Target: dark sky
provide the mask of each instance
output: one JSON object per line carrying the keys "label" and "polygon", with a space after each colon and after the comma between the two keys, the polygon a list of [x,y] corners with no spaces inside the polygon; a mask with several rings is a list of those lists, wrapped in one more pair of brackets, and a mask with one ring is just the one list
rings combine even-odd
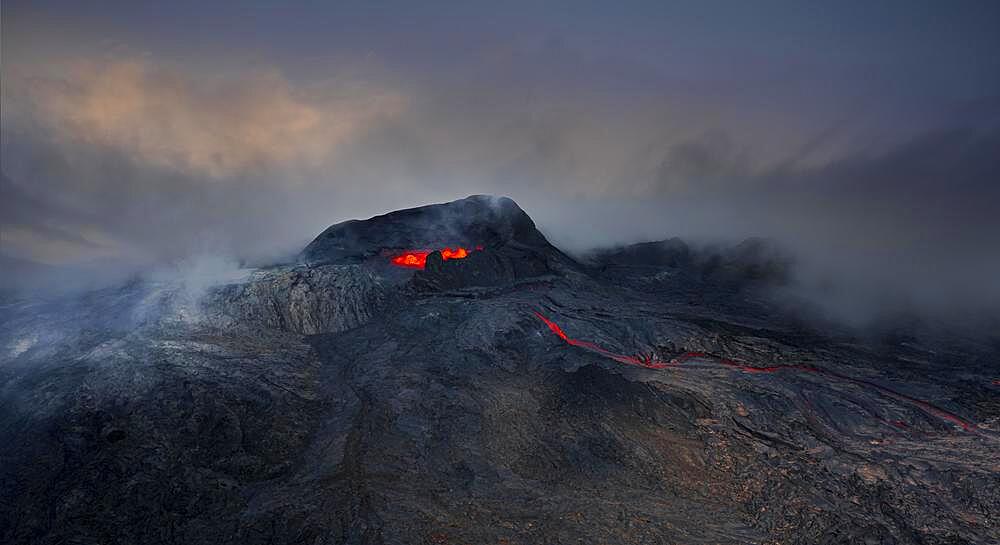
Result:
{"label": "dark sky", "polygon": [[799,254],[808,281],[839,280],[861,301],[878,292],[923,308],[1000,307],[1000,186],[1000,2],[982,2],[465,2],[61,2],[5,0],[2,5],[2,245],[0,255],[52,265],[136,267],[207,253],[259,259],[295,250],[332,222],[475,193],[509,194],[529,212],[553,240],[569,249],[681,235],[698,240],[770,236]]}

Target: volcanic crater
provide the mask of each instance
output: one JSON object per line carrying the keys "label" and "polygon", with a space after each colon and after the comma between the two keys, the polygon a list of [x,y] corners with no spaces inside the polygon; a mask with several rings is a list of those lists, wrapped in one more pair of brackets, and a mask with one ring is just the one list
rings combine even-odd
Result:
{"label": "volcanic crater", "polygon": [[762,240],[706,255],[676,239],[612,249],[577,260],[554,247],[513,200],[488,195],[331,225],[292,262],[256,270],[189,298],[182,286],[141,281],[72,298],[3,304],[0,382],[0,541],[7,543],[270,543],[351,544],[478,543],[909,543],[948,544],[1000,542],[1000,467],[995,459],[1000,433],[996,344],[934,335],[861,339],[837,327],[812,324],[770,302],[768,288],[787,281],[788,264]]}

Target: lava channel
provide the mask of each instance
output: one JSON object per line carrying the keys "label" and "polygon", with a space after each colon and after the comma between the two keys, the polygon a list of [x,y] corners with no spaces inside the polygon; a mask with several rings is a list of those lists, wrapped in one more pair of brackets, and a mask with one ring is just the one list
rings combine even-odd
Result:
{"label": "lava channel", "polygon": [[[394,265],[407,268],[422,269],[425,267],[427,257],[435,250],[409,250],[391,258],[391,263]],[[449,247],[445,248],[439,250],[443,260],[460,259],[466,258],[473,251],[483,250],[483,246],[476,246],[474,250],[470,250],[463,247],[457,247],[453,249]]]}
{"label": "lava channel", "polygon": [[703,352],[687,352],[666,362],[657,359],[653,356],[630,356],[612,352],[594,343],[570,337],[555,323],[536,311],[533,313],[556,335],[569,345],[583,348],[620,363],[658,370],[669,368],[684,368],[684,363],[694,359],[710,360],[727,367],[751,374],[784,372],[816,374],[841,382],[853,383],[873,390],[886,397],[907,403],[917,407],[927,413],[958,426],[969,433],[977,431],[972,423],[953,413],[926,401],[864,379],[859,379],[806,364],[792,364],[756,366]]}

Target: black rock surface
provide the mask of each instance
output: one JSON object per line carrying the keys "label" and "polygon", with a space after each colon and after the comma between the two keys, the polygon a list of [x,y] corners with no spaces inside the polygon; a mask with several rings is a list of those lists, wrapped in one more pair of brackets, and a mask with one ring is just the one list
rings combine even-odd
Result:
{"label": "black rock surface", "polygon": [[[210,544],[883,543],[972,544],[1000,542],[1000,465],[996,456],[1000,426],[998,340],[912,332],[862,340],[842,331],[811,326],[769,303],[761,290],[784,279],[784,262],[758,240],[705,257],[677,240],[604,252],[584,265],[553,248],[513,200],[478,196],[331,226],[304,250],[299,264],[252,271],[197,292],[182,282],[139,282],[74,298],[4,303],[0,315],[0,543]],[[482,249],[449,261],[432,252],[423,271],[393,267],[390,259],[400,251],[458,246]]]}
{"label": "black rock surface", "polygon": [[310,243],[301,254],[302,260],[310,264],[358,261],[383,254],[387,251],[428,248],[438,249],[453,246],[475,247],[480,246],[494,248],[509,245],[517,245],[554,250],[536,228],[530,217],[510,198],[475,195],[457,201],[402,210],[364,220],[351,220],[331,226]]}

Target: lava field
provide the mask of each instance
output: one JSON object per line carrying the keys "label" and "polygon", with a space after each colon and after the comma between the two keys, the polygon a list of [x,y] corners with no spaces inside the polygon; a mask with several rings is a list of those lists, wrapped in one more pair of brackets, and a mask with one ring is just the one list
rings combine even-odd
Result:
{"label": "lava field", "polygon": [[1000,342],[918,329],[861,336],[834,325],[811,322],[768,298],[769,288],[786,280],[786,266],[756,240],[706,259],[677,239],[601,251],[583,259],[571,257],[551,244],[510,198],[475,197],[331,225],[292,262],[250,271],[194,295],[180,283],[147,280],[59,299],[5,301],[0,311],[0,542],[15,544],[734,544],[908,543],[950,545],[1000,543]]}

